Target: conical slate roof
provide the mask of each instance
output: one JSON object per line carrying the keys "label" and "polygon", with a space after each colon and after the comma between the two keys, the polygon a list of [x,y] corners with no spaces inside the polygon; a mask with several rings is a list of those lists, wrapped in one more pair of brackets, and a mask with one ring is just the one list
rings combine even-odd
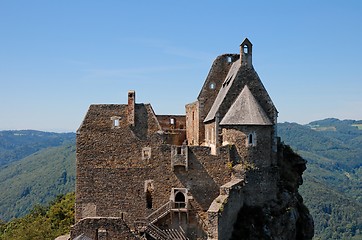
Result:
{"label": "conical slate roof", "polygon": [[273,125],[265,112],[255,98],[249,89],[247,85],[245,86],[222,120],[219,125]]}

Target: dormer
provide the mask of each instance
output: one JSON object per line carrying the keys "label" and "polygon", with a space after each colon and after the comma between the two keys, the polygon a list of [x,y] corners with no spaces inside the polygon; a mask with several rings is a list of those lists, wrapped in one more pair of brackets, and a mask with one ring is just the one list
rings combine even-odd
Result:
{"label": "dormer", "polygon": [[245,38],[245,40],[241,43],[240,48],[240,53],[241,65],[246,65],[251,67],[252,65],[252,43],[247,39],[249,38]]}

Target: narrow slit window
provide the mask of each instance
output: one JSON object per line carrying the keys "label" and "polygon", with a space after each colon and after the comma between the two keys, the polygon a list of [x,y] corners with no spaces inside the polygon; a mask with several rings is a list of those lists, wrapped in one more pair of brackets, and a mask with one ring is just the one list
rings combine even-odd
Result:
{"label": "narrow slit window", "polygon": [[249,145],[253,145],[253,134],[249,134],[248,141]]}

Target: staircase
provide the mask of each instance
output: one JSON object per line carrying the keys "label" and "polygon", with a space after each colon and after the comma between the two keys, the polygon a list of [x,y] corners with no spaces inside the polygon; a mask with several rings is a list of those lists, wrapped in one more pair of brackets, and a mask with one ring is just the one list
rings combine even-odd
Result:
{"label": "staircase", "polygon": [[141,230],[146,233],[154,239],[157,240],[188,240],[188,239],[185,235],[185,233],[181,227],[180,230],[174,229],[169,229],[163,230],[158,227],[153,223],[155,223],[160,219],[166,216],[171,210],[171,201],[169,201],[158,209],[145,218],[144,220],[140,221],[136,221],[135,224],[136,228]]}
{"label": "staircase", "polygon": [[151,223],[146,227],[146,231],[145,232],[153,238],[157,240],[188,240],[188,239],[185,235],[184,231],[180,228],[180,230],[174,229],[170,229],[162,230],[155,225]]}

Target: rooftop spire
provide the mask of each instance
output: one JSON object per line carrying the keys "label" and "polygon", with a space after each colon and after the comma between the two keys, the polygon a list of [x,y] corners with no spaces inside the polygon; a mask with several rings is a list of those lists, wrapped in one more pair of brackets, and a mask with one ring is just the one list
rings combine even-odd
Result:
{"label": "rooftop spire", "polygon": [[251,67],[252,65],[252,43],[247,39],[249,38],[245,38],[243,42],[241,43],[240,48],[240,54],[241,64],[243,65],[247,65]]}

